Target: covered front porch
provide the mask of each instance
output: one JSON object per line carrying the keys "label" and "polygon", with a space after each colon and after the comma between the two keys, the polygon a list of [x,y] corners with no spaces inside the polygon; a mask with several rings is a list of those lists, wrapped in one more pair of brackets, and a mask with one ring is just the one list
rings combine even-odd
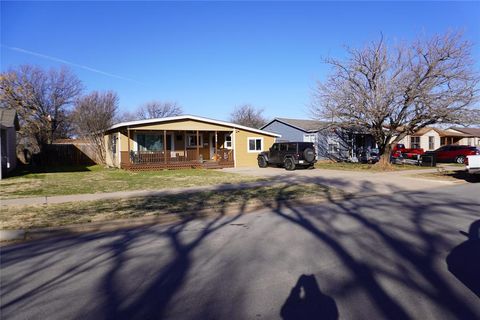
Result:
{"label": "covered front porch", "polygon": [[128,145],[127,151],[120,151],[120,167],[126,169],[137,171],[144,170],[186,168],[219,168],[234,167],[233,131],[205,130],[196,130],[192,131],[182,130],[147,130],[127,129]]}

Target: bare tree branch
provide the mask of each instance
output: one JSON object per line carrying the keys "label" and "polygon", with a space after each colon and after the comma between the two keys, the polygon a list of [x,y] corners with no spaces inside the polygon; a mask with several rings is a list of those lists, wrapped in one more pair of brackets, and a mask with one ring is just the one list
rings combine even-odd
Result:
{"label": "bare tree branch", "polygon": [[384,157],[388,160],[392,143],[396,143],[404,137],[426,126],[436,124],[463,124],[478,121],[478,86],[480,78],[471,56],[471,43],[462,40],[461,33],[448,33],[443,35],[438,35],[426,40],[417,40],[410,44],[389,48],[383,38],[360,49],[348,49],[349,58],[345,61],[330,58],[325,61],[332,66],[332,74],[323,82],[319,82],[313,94],[312,112],[316,118],[327,119],[349,126],[362,127],[373,135]]}
{"label": "bare tree branch", "polygon": [[5,106],[12,107],[17,111],[21,125],[20,135],[23,141],[27,141],[31,148],[38,152],[47,144],[52,143],[54,139],[68,136],[70,128],[68,117],[71,105],[82,89],[81,81],[67,68],[46,70],[30,65],[23,65],[1,74],[0,79],[0,103]]}
{"label": "bare tree branch", "polygon": [[265,118],[264,118],[262,114],[264,109],[256,109],[254,106],[247,104],[235,107],[234,111],[230,114],[230,122],[250,127],[255,128],[259,128],[263,126],[267,122]]}
{"label": "bare tree branch", "polygon": [[96,91],[91,93],[76,100],[73,112],[71,118],[75,128],[75,132],[81,137],[87,139],[94,147],[97,158],[101,163],[105,163],[105,156],[106,152],[105,148],[104,133],[106,129],[113,125],[118,108],[118,98],[117,94],[111,91],[101,93]]}

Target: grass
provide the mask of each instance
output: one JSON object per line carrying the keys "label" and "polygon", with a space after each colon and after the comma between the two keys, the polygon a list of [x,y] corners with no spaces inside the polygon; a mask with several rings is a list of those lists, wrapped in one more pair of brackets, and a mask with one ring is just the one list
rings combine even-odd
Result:
{"label": "grass", "polygon": [[5,199],[25,197],[62,195],[109,192],[132,190],[152,190],[179,187],[186,187],[219,184],[232,184],[242,182],[247,182],[259,180],[259,178],[245,176],[213,170],[192,169],[134,172],[112,168],[107,168],[97,165],[86,167],[69,167],[51,168],[47,171],[38,172],[18,171],[11,177],[0,181],[0,199]]}
{"label": "grass", "polygon": [[[321,169],[336,170],[359,171],[382,172],[384,172],[383,168],[377,165],[373,164],[352,163],[348,162],[319,161],[315,164],[315,168]],[[414,170],[425,169],[425,167],[421,167],[413,165],[404,165],[392,164],[391,168],[393,172],[394,171],[409,170]]]}
{"label": "grass", "polygon": [[231,191],[219,191],[203,192],[155,197],[149,197],[81,202],[47,205],[41,205],[3,208],[0,212],[0,229],[27,229],[45,227],[56,227],[64,225],[152,216],[170,215],[174,214],[183,219],[201,217],[203,209],[213,209],[219,212],[236,206],[240,208],[254,201],[260,201],[262,205],[273,204],[277,201],[299,199],[307,197],[312,198],[317,201],[336,195],[342,195],[342,191],[315,184],[305,185],[278,185],[267,187],[260,187]]}

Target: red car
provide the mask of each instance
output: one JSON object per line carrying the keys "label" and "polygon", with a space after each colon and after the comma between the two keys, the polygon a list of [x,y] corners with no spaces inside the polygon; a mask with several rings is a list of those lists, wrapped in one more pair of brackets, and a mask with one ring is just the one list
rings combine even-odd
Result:
{"label": "red car", "polygon": [[476,147],[471,146],[459,145],[445,145],[432,152],[436,154],[437,162],[455,162],[460,164],[464,164],[465,160],[468,155],[480,155],[480,149]]}
{"label": "red car", "polygon": [[402,156],[405,158],[412,159],[416,159],[420,155],[424,154],[424,150],[421,148],[406,148],[404,144],[395,144],[392,149],[392,157],[395,158]]}

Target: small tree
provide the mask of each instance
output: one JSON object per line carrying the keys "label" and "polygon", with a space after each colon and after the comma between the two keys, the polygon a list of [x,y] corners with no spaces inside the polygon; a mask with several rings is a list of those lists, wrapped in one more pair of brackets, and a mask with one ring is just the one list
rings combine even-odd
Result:
{"label": "small tree", "polygon": [[52,143],[54,139],[67,137],[69,133],[68,113],[73,100],[81,93],[82,85],[80,81],[70,70],[65,68],[46,70],[30,65],[24,65],[1,74],[0,79],[0,104],[16,109],[21,125],[20,138],[30,142],[40,152],[45,145]]}
{"label": "small tree", "polygon": [[267,122],[265,118],[264,118],[262,114],[264,110],[262,109],[257,109],[251,105],[246,104],[244,105],[235,107],[234,111],[230,115],[230,122],[250,127],[255,128],[259,128],[263,126]]}
{"label": "small tree", "polygon": [[93,144],[97,158],[100,162],[105,163],[106,147],[105,149],[104,133],[108,128],[114,124],[114,120],[116,116],[118,108],[118,97],[116,93],[111,91],[103,92],[95,91],[80,98],[75,101],[74,109],[72,113],[72,121],[74,125],[76,133],[81,137],[85,138]]}
{"label": "small tree", "polygon": [[384,165],[389,161],[391,145],[424,127],[435,124],[454,124],[465,123],[479,114],[474,104],[477,100],[479,77],[471,56],[471,43],[462,40],[460,33],[435,36],[425,41],[418,40],[408,45],[388,47],[383,38],[366,46],[362,49],[348,49],[348,60],[327,59],[326,62],[332,66],[333,72],[324,82],[319,82],[314,94],[314,102],[310,111],[318,118],[331,120],[343,126],[361,127],[371,133],[379,147]]}
{"label": "small tree", "polygon": [[161,118],[181,115],[183,112],[182,108],[175,102],[169,102],[151,101],[139,107],[136,113],[136,119],[146,119]]}

